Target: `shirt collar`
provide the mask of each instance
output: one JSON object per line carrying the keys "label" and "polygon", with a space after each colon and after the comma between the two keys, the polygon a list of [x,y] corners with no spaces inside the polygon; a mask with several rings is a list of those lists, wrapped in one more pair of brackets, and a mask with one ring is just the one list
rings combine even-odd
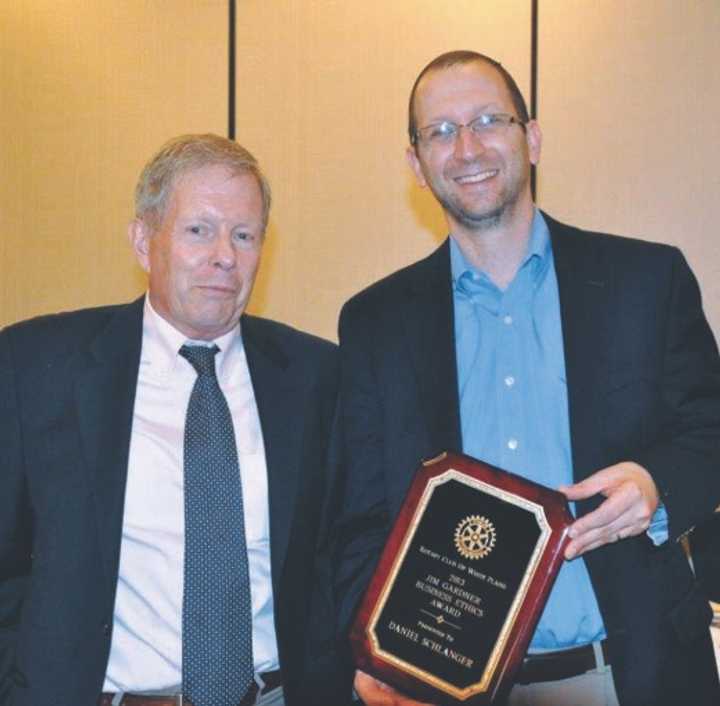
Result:
{"label": "shirt collar", "polygon": [[157,313],[151,304],[149,295],[146,295],[144,305],[142,355],[141,353],[141,366],[149,367],[154,374],[164,376],[170,374],[180,366],[188,363],[179,354],[180,348],[185,344],[210,346],[217,345],[219,349],[216,358],[216,370],[220,379],[227,379],[237,368],[237,361],[244,356],[240,325],[223,335],[211,341],[190,339]]}
{"label": "shirt collar", "polygon": [[[549,230],[540,210],[536,208],[534,212],[526,254],[523,259],[518,271],[530,265],[532,280],[536,285],[541,281],[551,259],[551,243]],[[462,277],[467,281],[492,283],[484,272],[476,270],[466,259],[455,239],[451,235],[450,240],[450,261],[453,286],[456,290]]]}

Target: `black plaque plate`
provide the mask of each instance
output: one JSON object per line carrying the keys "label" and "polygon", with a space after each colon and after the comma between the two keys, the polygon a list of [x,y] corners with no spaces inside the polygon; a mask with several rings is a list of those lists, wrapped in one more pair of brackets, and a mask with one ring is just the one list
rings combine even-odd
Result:
{"label": "black plaque plate", "polygon": [[523,656],[562,560],[567,528],[572,521],[563,495],[465,456],[446,454],[419,470],[395,524],[354,625],[351,638],[358,666],[410,695],[432,702],[481,704],[490,702],[512,676]]}

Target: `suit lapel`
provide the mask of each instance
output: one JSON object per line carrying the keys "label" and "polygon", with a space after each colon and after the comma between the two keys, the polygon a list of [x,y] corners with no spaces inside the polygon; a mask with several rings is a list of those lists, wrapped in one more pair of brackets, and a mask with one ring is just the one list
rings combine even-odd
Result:
{"label": "suit lapel", "polygon": [[296,379],[291,373],[291,361],[275,339],[266,335],[253,317],[244,316],[242,320],[242,335],[246,353],[263,435],[268,478],[271,560],[274,592],[278,595],[278,582],[281,576],[295,509],[300,472],[302,428],[302,405],[289,401],[301,399],[302,381]]}
{"label": "suit lapel", "polygon": [[121,307],[106,327],[94,340],[79,365],[75,381],[75,400],[83,453],[95,502],[98,532],[106,578],[113,591],[118,563],[131,428],[141,346],[143,298],[125,307]]}
{"label": "suit lapel", "polygon": [[427,422],[431,452],[447,450],[462,451],[455,350],[454,319],[449,254],[449,241],[447,240],[432,255],[420,262],[413,272],[414,277],[405,289],[400,311],[404,325],[407,344],[419,387],[424,416]]}
{"label": "suit lapel", "polygon": [[560,224],[543,214],[550,229],[559,291],[565,358],[573,465],[575,480],[580,480],[597,470],[603,462],[598,414],[606,386],[608,368],[610,299],[612,288],[612,272],[592,240],[577,229]]}

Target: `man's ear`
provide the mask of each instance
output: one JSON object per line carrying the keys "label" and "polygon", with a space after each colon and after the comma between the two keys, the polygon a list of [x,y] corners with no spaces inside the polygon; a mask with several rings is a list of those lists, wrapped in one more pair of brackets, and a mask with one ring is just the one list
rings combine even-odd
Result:
{"label": "man's ear", "polygon": [[417,155],[415,146],[411,145],[406,148],[406,158],[409,165],[415,176],[419,186],[423,188],[427,187],[427,182],[423,173],[421,164]]}
{"label": "man's ear", "polygon": [[534,120],[530,120],[526,125],[526,138],[528,146],[528,151],[530,163],[533,165],[537,165],[540,160],[542,141],[542,134],[539,124]]}
{"label": "man's ear", "polygon": [[148,274],[150,271],[150,246],[151,230],[145,222],[136,218],[128,225],[128,235],[131,246],[140,265]]}

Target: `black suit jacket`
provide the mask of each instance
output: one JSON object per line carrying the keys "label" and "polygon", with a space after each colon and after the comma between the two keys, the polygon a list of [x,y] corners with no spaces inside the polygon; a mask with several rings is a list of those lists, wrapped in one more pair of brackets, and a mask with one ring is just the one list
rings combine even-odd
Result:
{"label": "black suit jacket", "polygon": [[720,603],[720,513],[716,512],[712,518],[694,531],[690,537],[690,546],[695,573],[706,594],[716,603]]}
{"label": "black suit jacket", "polygon": [[[109,652],[118,568],[130,435],[141,344],[143,299],[130,304],[46,317],[12,326],[0,333],[0,704],[16,706],[94,706],[102,686]],[[337,381],[336,346],[267,320],[244,315],[242,331],[265,444],[268,474],[273,595],[279,655],[288,705],[341,703],[342,673],[335,666],[327,555],[322,553],[324,504],[328,487],[326,455],[335,410]]]}
{"label": "black suit jacket", "polygon": [[[716,346],[702,311],[697,284],[680,252],[672,247],[574,229],[546,217],[550,230],[559,290],[567,377],[574,478],[578,480],[621,460],[636,460],[651,472],[669,513],[670,540],[656,549],[644,534],[591,552],[585,557],[609,637],[615,679],[622,706],[646,704],[713,703],[720,698],[708,633],[710,612],[676,540],[709,515],[720,500],[720,365]],[[337,588],[342,599],[340,624],[347,626],[419,462],[446,449],[462,449],[456,372],[449,246],[446,241],[435,253],[373,285],[347,302],[340,316],[342,427],[346,467],[345,500],[339,528]],[[581,515],[600,504],[598,498],[577,503]]]}

